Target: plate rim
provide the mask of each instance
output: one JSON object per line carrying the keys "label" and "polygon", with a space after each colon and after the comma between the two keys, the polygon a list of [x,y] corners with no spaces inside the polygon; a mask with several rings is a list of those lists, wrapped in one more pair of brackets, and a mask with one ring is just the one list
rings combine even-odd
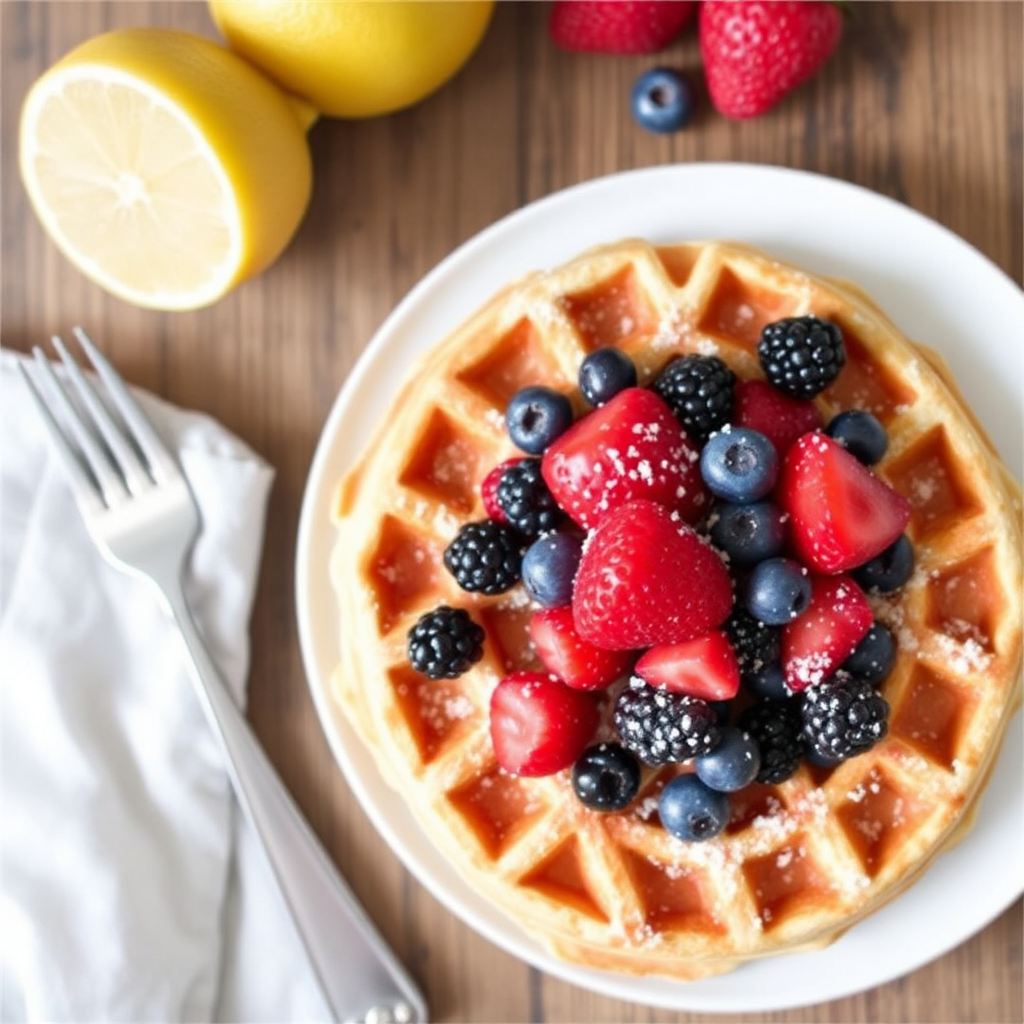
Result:
{"label": "plate rim", "polygon": [[[446,891],[415,857],[365,787],[352,758],[350,728],[329,696],[330,684],[319,655],[314,618],[311,550],[319,535],[330,532],[317,511],[322,511],[328,469],[338,462],[338,429],[386,344],[447,276],[502,235],[559,208],[598,197],[602,190],[650,185],[651,180],[726,175],[739,182],[756,180],[760,187],[782,180],[858,197],[869,205],[910,220],[974,262],[1003,287],[1009,287],[1024,314],[1024,293],[1013,279],[983,253],[948,228],[907,205],[858,184],[812,171],[740,162],[709,162],[696,164],[670,164],[612,173],[583,181],[530,202],[504,216],[461,243],[425,274],[400,300],[370,338],[335,397],[317,443],[302,496],[296,550],[296,609],[303,666],[318,717],[336,763],[367,817],[404,866],[450,913],[513,957],[559,979],[609,997],[664,1009],[708,1013],[771,1012],[810,1006],[862,992],[912,972],[960,945],[1001,915],[1024,891],[1024,870],[966,931],[951,935],[911,963],[891,963],[869,982],[856,981],[827,990],[760,1001],[730,1001],[710,996],[694,998],[708,982],[663,982],[595,970],[557,961],[509,921],[484,921],[459,895]],[[996,768],[1009,762],[1014,742],[1020,743],[1021,714],[1016,713]],[[461,312],[450,312],[451,330],[489,296],[478,294]],[[558,265],[564,258],[537,260],[537,267]],[[772,958],[775,962],[814,954],[796,953]],[[573,254],[588,247],[585,243],[568,245]],[[927,874],[949,858],[938,858]],[[419,829],[406,809],[414,831]],[[866,920],[885,913],[884,907]]]}

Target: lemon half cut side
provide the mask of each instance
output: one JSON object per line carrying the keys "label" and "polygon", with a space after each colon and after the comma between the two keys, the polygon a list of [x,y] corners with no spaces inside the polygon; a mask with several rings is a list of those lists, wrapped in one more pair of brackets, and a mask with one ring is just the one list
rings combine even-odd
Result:
{"label": "lemon half cut side", "polygon": [[135,305],[166,310],[189,310],[211,304],[241,281],[265,268],[288,243],[306,208],[312,177],[308,148],[301,123],[281,91],[230,52],[201,37],[164,30],[123,30],[88,41],[44,74],[34,85],[22,108],[19,157],[22,179],[38,218],[59,249],[82,272],[106,290]]}

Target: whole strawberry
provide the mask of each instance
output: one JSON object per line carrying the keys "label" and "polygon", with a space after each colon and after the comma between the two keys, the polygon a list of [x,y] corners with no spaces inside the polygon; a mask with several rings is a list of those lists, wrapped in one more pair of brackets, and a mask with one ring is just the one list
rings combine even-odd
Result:
{"label": "whole strawberry", "polygon": [[726,116],[738,119],[754,117],[764,113],[790,92],[813,76],[827,61],[839,43],[843,26],[843,16],[838,7],[828,0],[706,0],[701,5],[699,20],[700,46],[710,98],[715,108]]}
{"label": "whole strawberry", "polygon": [[567,50],[624,55],[649,54],[664,49],[677,37],[691,20],[697,5],[695,0],[555,0],[551,7],[549,27],[551,35],[556,44]]}

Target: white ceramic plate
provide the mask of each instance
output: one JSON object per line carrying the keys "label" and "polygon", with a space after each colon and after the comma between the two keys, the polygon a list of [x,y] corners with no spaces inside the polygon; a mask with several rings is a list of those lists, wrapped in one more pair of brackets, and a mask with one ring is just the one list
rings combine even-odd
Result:
{"label": "white ceramic plate", "polygon": [[424,837],[399,796],[384,784],[365,749],[330,701],[327,682],[337,660],[337,617],[327,572],[333,535],[327,518],[334,484],[358,453],[401,382],[413,355],[441,339],[504,284],[527,271],[558,265],[589,246],[631,236],[662,242],[718,238],[746,241],[816,272],[847,277],[867,290],[909,336],[942,352],[1010,467],[1020,476],[1022,420],[1019,331],[1024,319],[1024,292],[988,260],[948,230],[900,204],[853,185],[801,172],[749,165],[698,164],[647,169],[595,180],[548,197],[506,217],[459,248],[424,278],[397,307],[364,352],[332,408],[313,462],[301,516],[297,557],[297,603],[302,651],[313,697],[335,757],[367,815],[414,876],[446,907],[494,943],[545,972],[604,995],[663,1008],[703,1012],[772,1011],[831,1000],[878,985],[912,971],[956,946],[994,919],[1024,890],[1024,783],[1021,718],[1018,714],[968,839],[935,862],[916,885],[826,950],[753,962],[726,976],[690,983],[631,978],[557,962],[470,889]]}

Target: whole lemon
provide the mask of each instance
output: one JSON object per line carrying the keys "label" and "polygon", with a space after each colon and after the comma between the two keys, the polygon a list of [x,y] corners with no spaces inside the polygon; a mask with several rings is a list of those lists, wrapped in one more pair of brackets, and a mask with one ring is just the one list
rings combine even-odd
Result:
{"label": "whole lemon", "polygon": [[45,72],[29,90],[20,115],[19,157],[22,182],[43,227],[67,258],[101,287],[135,305],[164,310],[194,309],[214,302],[236,285],[270,265],[288,244],[304,215],[311,192],[312,166],[302,114],[277,85],[224,46],[199,36],[162,28],[125,28],[87,39]]}
{"label": "whole lemon", "polygon": [[209,0],[210,12],[229,46],[287,89],[330,117],[360,118],[391,112],[414,104],[441,86],[463,66],[481,41],[493,12],[493,0],[236,0]]}

